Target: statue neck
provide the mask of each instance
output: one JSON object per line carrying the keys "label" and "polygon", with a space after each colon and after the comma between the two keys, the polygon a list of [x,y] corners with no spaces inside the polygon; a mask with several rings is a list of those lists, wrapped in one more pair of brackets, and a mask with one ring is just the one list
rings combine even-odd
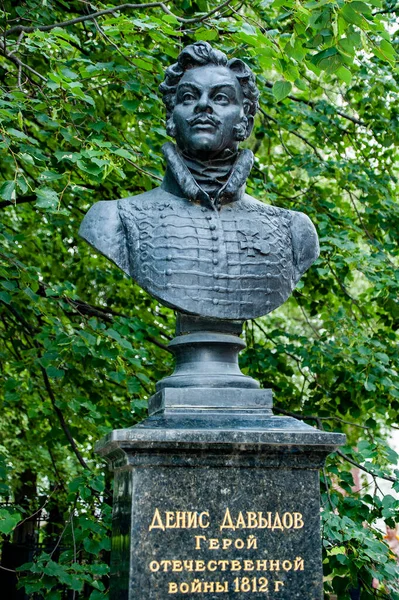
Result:
{"label": "statue neck", "polygon": [[182,158],[193,177],[199,186],[208,193],[211,198],[215,198],[220,189],[226,184],[231,173],[233,167],[238,157],[238,152],[226,151],[223,155],[215,159],[205,161],[190,157],[182,153]]}
{"label": "statue neck", "polygon": [[253,163],[253,153],[249,150],[238,152],[226,151],[217,158],[209,161],[202,161],[183,155],[173,143],[166,143],[162,149],[167,162],[167,170],[161,187],[169,192],[193,201],[219,209],[224,204],[239,200],[245,194],[245,184]]}

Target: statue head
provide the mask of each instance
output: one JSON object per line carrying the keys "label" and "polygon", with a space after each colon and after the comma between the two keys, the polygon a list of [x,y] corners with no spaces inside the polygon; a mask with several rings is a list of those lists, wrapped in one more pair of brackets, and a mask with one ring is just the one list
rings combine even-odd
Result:
{"label": "statue head", "polygon": [[177,62],[167,69],[164,81],[160,86],[167,113],[167,133],[175,139],[180,150],[195,158],[211,158],[217,156],[227,149],[236,151],[238,143],[248,138],[252,130],[258,103],[259,92],[256,85],[254,74],[244,62],[238,59],[229,60],[223,52],[213,49],[208,42],[197,42],[184,48],[178,57]]}

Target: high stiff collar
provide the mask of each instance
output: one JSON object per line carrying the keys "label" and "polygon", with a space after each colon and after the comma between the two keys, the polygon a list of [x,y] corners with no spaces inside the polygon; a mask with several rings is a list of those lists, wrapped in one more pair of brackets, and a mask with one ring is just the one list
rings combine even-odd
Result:
{"label": "high stiff collar", "polygon": [[[253,153],[249,150],[244,150],[238,153],[234,162],[229,164],[229,159],[221,159],[204,163],[190,159],[186,162],[185,158],[173,143],[168,142],[161,148],[167,162],[167,170],[162,185],[164,190],[192,201],[201,203],[209,207],[220,209],[222,205],[237,201],[243,197],[245,190],[245,185],[253,164]],[[205,181],[207,172],[210,180],[208,187]],[[204,171],[199,167],[204,164]]]}

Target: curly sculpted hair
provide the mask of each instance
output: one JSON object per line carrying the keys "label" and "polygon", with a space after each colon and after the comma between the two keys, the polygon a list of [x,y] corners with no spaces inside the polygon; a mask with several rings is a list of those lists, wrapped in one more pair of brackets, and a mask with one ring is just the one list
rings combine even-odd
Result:
{"label": "curly sculpted hair", "polygon": [[176,103],[176,93],[179,82],[186,71],[192,68],[209,65],[215,65],[229,68],[237,78],[241,86],[244,97],[244,110],[245,114],[254,116],[259,108],[258,103],[259,91],[256,85],[254,73],[251,70],[242,60],[236,58],[229,60],[224,52],[213,48],[208,42],[197,42],[184,48],[178,57],[177,62],[167,68],[163,82],[159,87],[166,108],[167,118],[167,128],[170,132],[174,131],[171,117]]}

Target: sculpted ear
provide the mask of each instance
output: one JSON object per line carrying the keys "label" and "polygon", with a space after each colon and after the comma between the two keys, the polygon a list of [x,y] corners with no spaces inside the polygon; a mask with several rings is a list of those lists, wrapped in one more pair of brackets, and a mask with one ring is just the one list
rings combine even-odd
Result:
{"label": "sculpted ear", "polygon": [[245,98],[243,103],[243,107],[245,116],[245,122],[246,128],[245,139],[249,137],[250,136],[253,129],[254,123],[254,117],[252,113],[251,115],[251,102],[247,99],[249,98]]}
{"label": "sculpted ear", "polygon": [[250,136],[253,129],[254,123],[254,119],[253,115],[247,115],[247,124],[246,133],[248,138]]}
{"label": "sculpted ear", "polygon": [[254,123],[254,119],[252,115],[246,115],[248,116],[243,116],[239,124],[235,125],[233,129],[233,133],[235,141],[242,142],[246,140],[250,135],[252,131]]}
{"label": "sculpted ear", "polygon": [[173,118],[173,116],[171,116],[171,117],[167,119],[166,127],[166,131],[169,136],[173,138],[177,137],[176,136],[176,127]]}

